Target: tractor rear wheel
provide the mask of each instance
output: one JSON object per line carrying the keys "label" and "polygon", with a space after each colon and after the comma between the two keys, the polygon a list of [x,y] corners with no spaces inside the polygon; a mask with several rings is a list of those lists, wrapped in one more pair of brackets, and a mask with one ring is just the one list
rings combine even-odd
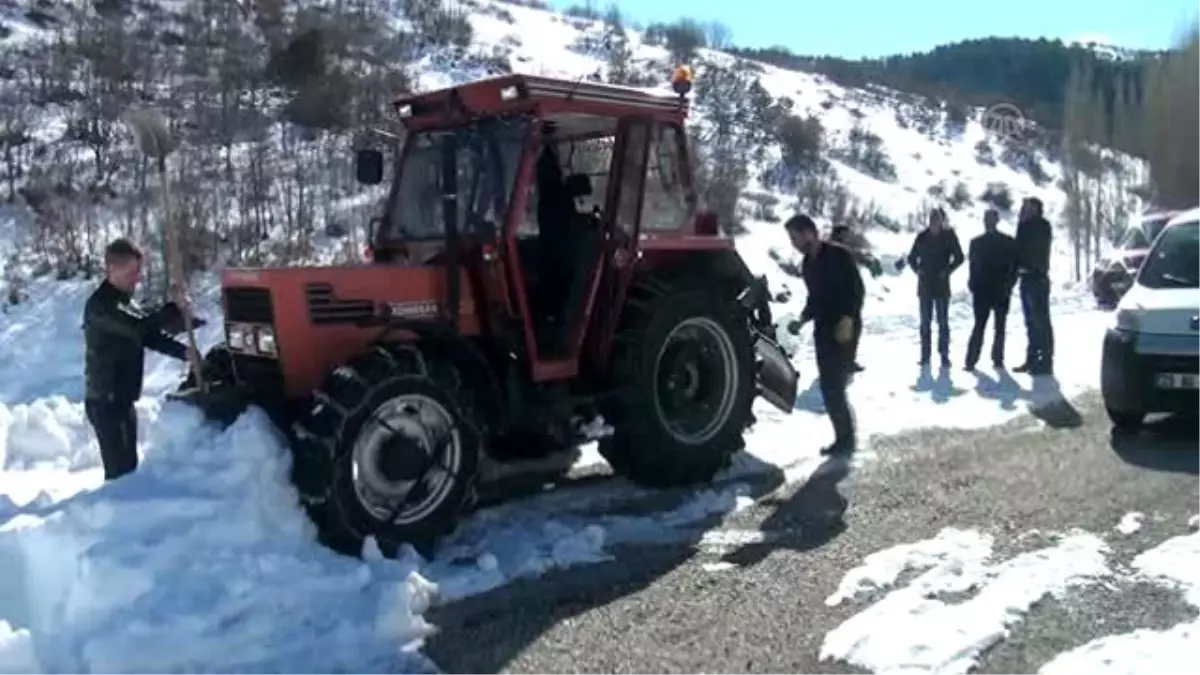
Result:
{"label": "tractor rear wheel", "polygon": [[616,473],[636,483],[654,487],[680,486],[710,481],[744,447],[743,432],[752,422],[751,410],[754,394],[754,349],[744,310],[733,298],[725,298],[697,284],[682,282],[677,285],[650,277],[632,286],[613,347],[613,366],[617,393],[605,400],[602,411],[607,422],[615,428],[612,435],[600,441],[599,448]]}
{"label": "tractor rear wheel", "polygon": [[365,537],[374,536],[385,554],[394,555],[403,543],[428,554],[442,537],[454,529],[461,514],[473,503],[482,445],[460,378],[453,366],[427,361],[417,348],[379,346],[351,363],[333,370],[313,396],[314,406],[302,422],[301,444],[293,477],[303,493],[308,493],[312,515],[326,543],[347,553],[359,553]]}

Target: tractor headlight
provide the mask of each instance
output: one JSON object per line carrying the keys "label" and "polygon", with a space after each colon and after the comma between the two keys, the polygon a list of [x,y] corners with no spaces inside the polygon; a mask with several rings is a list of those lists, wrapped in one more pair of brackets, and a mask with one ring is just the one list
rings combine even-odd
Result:
{"label": "tractor headlight", "polygon": [[253,328],[249,326],[241,324],[229,324],[227,331],[229,347],[233,350],[238,351],[253,351],[255,348],[255,341]]}
{"label": "tractor headlight", "polygon": [[257,350],[260,354],[274,356],[277,354],[277,350],[275,334],[272,327],[263,326],[258,328],[255,333]]}

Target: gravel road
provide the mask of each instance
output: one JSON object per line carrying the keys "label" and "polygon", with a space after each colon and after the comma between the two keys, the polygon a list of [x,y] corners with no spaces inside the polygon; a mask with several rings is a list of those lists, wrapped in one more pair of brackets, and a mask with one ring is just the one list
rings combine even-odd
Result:
{"label": "gravel road", "polygon": [[[1134,437],[1114,437],[1096,396],[1091,394],[1006,425],[979,431],[928,430],[877,440],[859,462],[828,461],[806,482],[772,491],[779,478],[763,476],[755,505],[732,514],[686,541],[621,546],[611,562],[559,571],[434,610],[428,618],[441,629],[427,644],[426,653],[447,672],[863,672],[848,664],[818,659],[825,634],[868,605],[872,598],[827,607],[825,600],[847,573],[871,553],[900,544],[928,539],[946,527],[978,529],[994,535],[997,558],[1029,549],[1028,533],[1082,529],[1108,540],[1113,558],[1126,563],[1137,553],[1188,530],[1188,518],[1197,512],[1197,426],[1195,420],[1166,419]],[[1032,672],[1056,654],[1100,636],[1140,628],[1164,628],[1196,615],[1177,593],[1154,585],[1128,583],[1104,592],[1091,592],[1040,602],[1013,626],[1009,636],[982,654],[977,669],[982,672]],[[1126,537],[1113,532],[1117,523],[1132,510],[1148,514],[1143,528]]]}

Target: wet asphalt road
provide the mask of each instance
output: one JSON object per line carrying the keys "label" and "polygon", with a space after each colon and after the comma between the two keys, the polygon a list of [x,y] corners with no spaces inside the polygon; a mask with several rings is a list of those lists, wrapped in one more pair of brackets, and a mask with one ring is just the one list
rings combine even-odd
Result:
{"label": "wet asphalt road", "polygon": [[[859,600],[829,608],[824,601],[847,572],[877,550],[930,538],[944,527],[975,528],[994,534],[998,558],[1022,546],[1017,537],[1031,530],[1058,531],[1077,527],[1104,537],[1120,561],[1188,530],[1188,518],[1197,512],[1197,425],[1194,419],[1166,419],[1133,438],[1113,437],[1097,397],[1093,394],[1042,412],[1046,427],[1030,415],[1002,427],[976,431],[923,431],[874,442],[869,451],[878,455],[851,469],[843,462],[827,462],[805,483],[775,490],[781,476],[763,474],[757,504],[714,523],[705,540],[619,547],[612,562],[551,573],[432,611],[427,617],[441,629],[424,650],[445,672],[862,672],[846,664],[817,659],[824,635],[867,605]],[[979,672],[1033,672],[1056,654],[1100,636],[1140,628],[1165,628],[1196,614],[1176,593],[1149,584],[1127,585],[1119,590],[1041,602],[1014,626],[1010,636],[983,654]],[[1130,510],[1148,514],[1144,528],[1129,537],[1114,536],[1113,527]],[[759,543],[745,543],[747,531],[758,532]],[[725,534],[727,546],[708,545]]]}

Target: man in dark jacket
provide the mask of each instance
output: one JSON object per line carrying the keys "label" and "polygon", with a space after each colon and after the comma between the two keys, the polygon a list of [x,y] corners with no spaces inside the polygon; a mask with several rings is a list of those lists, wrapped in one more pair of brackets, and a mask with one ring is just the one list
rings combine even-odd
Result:
{"label": "man in dark jacket", "polygon": [[850,345],[853,339],[855,318],[861,315],[864,287],[854,256],[844,247],[834,242],[823,242],[819,237],[815,223],[808,216],[801,214],[788,219],[785,226],[794,247],[804,255],[802,273],[808,292],[807,300],[799,320],[789,324],[789,332],[796,335],[805,323],[813,321],[813,336],[819,383],[826,410],[835,431],[835,442],[822,450],[823,455],[852,453],[856,443],[853,417],[846,394]]}
{"label": "man in dark jacket", "polygon": [[[878,259],[852,242],[852,233],[850,227],[846,225],[840,225],[832,228],[830,235],[830,240],[845,247],[853,254],[858,265],[867,269],[873,278],[879,277],[882,273],[882,265]],[[849,367],[851,372],[861,372],[865,368],[856,360],[863,327],[861,312],[854,317],[855,321],[854,335],[849,350]]]}
{"label": "man in dark jacket", "polygon": [[1024,200],[1021,207],[1016,232],[1017,265],[1020,282],[1019,292],[1027,330],[1027,350],[1025,363],[1015,368],[1014,372],[1027,372],[1033,375],[1048,375],[1053,373],[1054,338],[1049,306],[1050,285],[1049,274],[1052,234],[1050,225],[1043,215],[1043,204],[1039,199],[1031,197]]}
{"label": "man in dark jacket", "polygon": [[946,213],[939,207],[930,211],[928,227],[918,234],[907,257],[908,266],[918,275],[919,323],[921,347],[920,365],[925,366],[929,364],[931,353],[931,323],[935,314],[938,325],[938,349],[943,369],[950,366],[949,352],[950,336],[948,313],[950,290],[949,277],[964,262],[964,255],[957,234],[946,225]]}
{"label": "man in dark jacket", "polygon": [[968,345],[966,359],[966,370],[973,371],[980,356],[984,334],[989,317],[994,315],[994,335],[991,353],[993,365],[998,369],[1003,368],[1006,322],[1011,294],[1016,278],[1016,247],[1014,238],[997,230],[1000,214],[994,209],[988,209],[984,216],[985,233],[971,240],[968,248],[969,268],[968,285],[973,297],[974,324]]}
{"label": "man in dark jacket", "polygon": [[83,320],[86,347],[85,366],[86,389],[85,412],[96,434],[107,481],[135,471],[138,461],[136,443],[137,432],[134,403],[141,395],[144,364],[144,349],[150,349],[180,360],[186,359],[186,347],[164,332],[163,327],[183,324],[182,314],[177,304],[169,302],[156,312],[149,314],[137,306],[131,297],[142,275],[142,253],[126,239],[117,239],[108,246],[105,253],[106,278],[86,301]]}

